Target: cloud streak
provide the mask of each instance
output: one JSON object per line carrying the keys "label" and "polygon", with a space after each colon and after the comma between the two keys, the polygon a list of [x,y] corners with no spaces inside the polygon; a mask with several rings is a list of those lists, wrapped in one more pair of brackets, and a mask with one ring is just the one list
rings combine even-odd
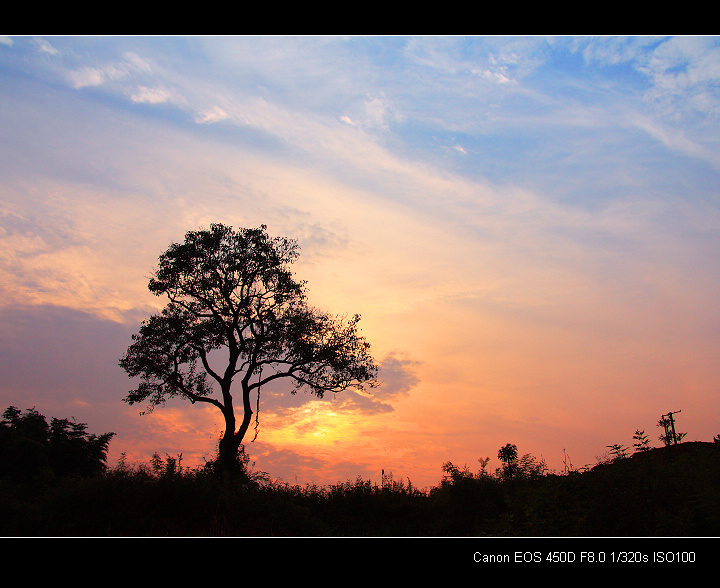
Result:
{"label": "cloud streak", "polygon": [[[386,382],[372,397],[351,393],[320,401],[300,395],[289,398],[282,387],[263,391],[260,432],[253,446],[260,467],[288,480],[336,481],[349,472],[393,471],[426,485],[438,480],[443,461],[473,463],[510,441],[558,466],[565,448],[579,447],[573,462],[585,462],[639,428],[651,429],[661,414],[681,406],[692,436],[706,440],[717,433],[717,414],[702,407],[714,403],[720,313],[716,253],[719,243],[717,119],[718,38],[248,37],[16,38],[0,42],[2,198],[0,204],[0,290],[7,316],[28,315],[27,330],[45,308],[56,327],[87,316],[85,336],[94,329],[113,344],[98,343],[96,362],[116,367],[119,333],[126,335],[163,302],[147,292],[147,280],[161,251],[188,231],[220,221],[239,227],[267,224],[271,233],[298,239],[302,250],[296,273],[308,281],[311,302],[332,312],[363,314],[361,325],[383,367]],[[175,406],[139,421],[126,413],[107,429],[123,428],[112,444],[172,452],[199,443],[195,458],[211,453],[216,418],[204,412],[192,426],[193,409]],[[83,408],[91,427],[112,422],[112,402],[125,394],[125,382],[113,380],[97,414]],[[74,406],[65,387],[42,399],[52,409]],[[23,399],[17,370],[13,386],[0,389],[5,404]],[[13,350],[11,330],[4,330],[3,349]],[[95,397],[86,389],[82,406],[92,406]]]}

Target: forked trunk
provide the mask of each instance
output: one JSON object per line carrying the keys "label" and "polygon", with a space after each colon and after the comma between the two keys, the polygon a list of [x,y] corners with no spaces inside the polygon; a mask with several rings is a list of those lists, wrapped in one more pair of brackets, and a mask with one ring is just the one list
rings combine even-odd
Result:
{"label": "forked trunk", "polygon": [[244,410],[243,419],[239,429],[236,433],[235,430],[236,420],[229,391],[224,395],[226,402],[224,413],[225,421],[225,431],[219,442],[216,466],[216,471],[222,475],[244,474],[245,465],[240,458],[240,448],[251,421],[252,413],[249,402],[249,391],[244,384],[243,397]]}

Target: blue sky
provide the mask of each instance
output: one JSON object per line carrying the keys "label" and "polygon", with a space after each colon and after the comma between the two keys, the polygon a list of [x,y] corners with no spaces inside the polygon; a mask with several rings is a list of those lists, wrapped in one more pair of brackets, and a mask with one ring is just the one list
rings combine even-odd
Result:
{"label": "blue sky", "polygon": [[319,403],[273,390],[264,398],[260,434],[249,450],[262,469],[287,480],[330,482],[391,471],[423,485],[438,481],[444,460],[471,466],[509,441],[560,468],[566,450],[577,467],[593,462],[613,443],[631,444],[636,428],[656,436],[660,414],[682,409],[678,426],[692,439],[709,441],[720,432],[718,389],[720,174],[720,37],[647,37],[282,36],[0,37],[0,340],[5,383],[0,385],[1,402],[90,423],[88,428],[118,433],[110,449],[143,458],[154,450],[198,458],[212,452],[220,421],[194,408],[175,404],[143,417],[120,401],[129,385],[116,363],[139,322],[162,303],[147,292],[147,280],[160,252],[187,232],[217,221],[241,227],[267,224],[270,233],[297,238],[302,248],[296,271],[308,284],[312,302],[338,314],[362,313],[363,330],[384,368],[385,384],[371,400],[352,393]]}

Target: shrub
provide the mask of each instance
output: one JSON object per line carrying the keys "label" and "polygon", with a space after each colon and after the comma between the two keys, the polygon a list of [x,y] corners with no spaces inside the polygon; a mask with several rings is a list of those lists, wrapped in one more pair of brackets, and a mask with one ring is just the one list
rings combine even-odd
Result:
{"label": "shrub", "polygon": [[108,446],[115,433],[106,433],[100,436],[86,433],[87,425],[64,419],[51,418],[49,426],[45,417],[33,408],[24,413],[15,407],[11,406],[6,409],[0,422],[0,477],[7,480],[36,481],[49,479],[55,477],[88,476],[105,471]]}

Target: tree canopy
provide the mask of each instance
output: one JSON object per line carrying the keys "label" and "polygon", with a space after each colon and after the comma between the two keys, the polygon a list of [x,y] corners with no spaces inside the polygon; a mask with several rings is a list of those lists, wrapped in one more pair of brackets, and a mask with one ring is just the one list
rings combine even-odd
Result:
{"label": "tree canopy", "polygon": [[44,416],[34,409],[29,409],[24,412],[11,405],[3,413],[3,419],[0,423],[0,477],[13,479],[30,480],[42,479],[46,477],[87,476],[105,471],[108,446],[115,433],[107,433],[99,435],[86,433],[87,425],[66,419],[51,418],[49,425]]}
{"label": "tree canopy", "polygon": [[[303,388],[321,398],[325,393],[376,385],[377,368],[370,353],[370,345],[358,332],[359,314],[347,319],[334,316],[308,305],[305,283],[296,280],[289,267],[298,257],[298,245],[294,240],[269,237],[265,225],[254,229],[237,229],[220,224],[212,224],[210,229],[187,232],[184,243],[174,243],[159,257],[159,265],[149,283],[149,290],[156,295],[167,297],[168,303],[161,312],[144,321],[119,364],[132,377],[140,377],[142,382],[124,398],[130,404],[147,401],[151,408],[161,404],[168,398],[177,396],[190,401],[211,404],[223,412],[225,430],[219,444],[218,463],[224,468],[232,467],[251,421],[253,412],[251,395],[270,382],[282,378],[292,381],[292,394]],[[233,385],[237,381],[240,387],[240,403],[235,399]],[[240,407],[243,413],[238,426],[235,411]]]}

